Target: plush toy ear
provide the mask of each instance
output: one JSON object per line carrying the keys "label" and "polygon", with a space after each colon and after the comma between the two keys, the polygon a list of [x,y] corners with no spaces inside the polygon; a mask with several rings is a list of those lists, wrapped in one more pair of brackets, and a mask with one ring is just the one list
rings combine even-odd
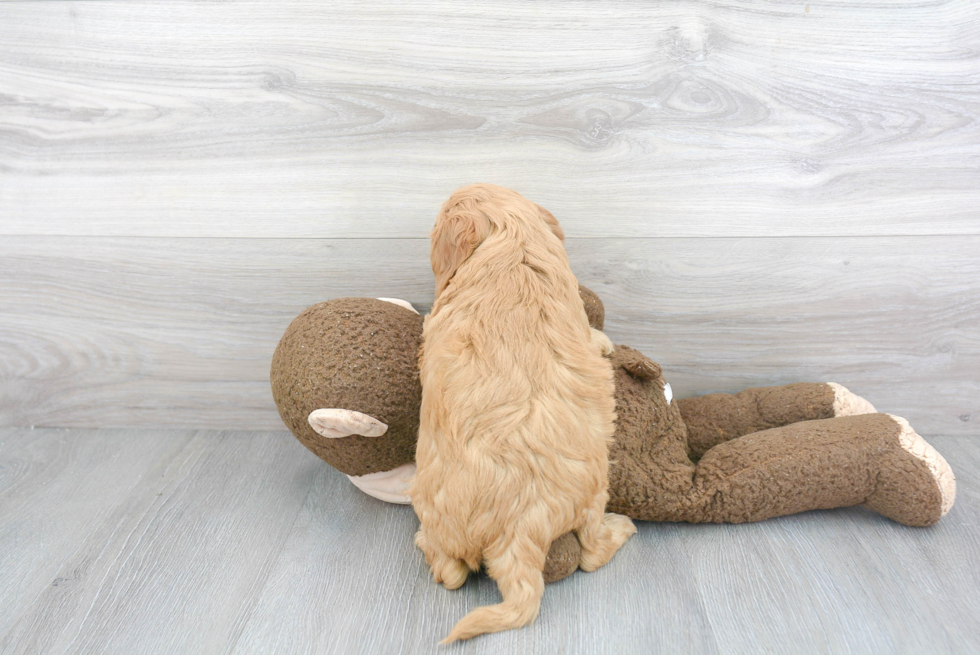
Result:
{"label": "plush toy ear", "polygon": [[316,409],[308,415],[308,421],[313,429],[319,434],[328,438],[340,438],[355,435],[370,437],[379,437],[386,433],[388,426],[384,423],[368,415],[353,410],[334,408]]}
{"label": "plush toy ear", "polygon": [[489,234],[491,227],[490,219],[470,201],[460,201],[450,206],[444,206],[437,217],[436,224],[430,236],[431,240],[430,256],[432,268],[436,278],[436,299],[442,293],[457,270],[472,254]]}
{"label": "plush toy ear", "polygon": [[551,230],[559,239],[563,244],[564,240],[564,233],[557,220],[549,211],[539,205],[535,204],[541,216],[548,225]]}
{"label": "plush toy ear", "polygon": [[662,376],[662,370],[659,364],[653,361],[638,351],[627,351],[628,355],[621,363],[622,368],[626,370],[632,377],[643,380],[649,380],[656,379]]}

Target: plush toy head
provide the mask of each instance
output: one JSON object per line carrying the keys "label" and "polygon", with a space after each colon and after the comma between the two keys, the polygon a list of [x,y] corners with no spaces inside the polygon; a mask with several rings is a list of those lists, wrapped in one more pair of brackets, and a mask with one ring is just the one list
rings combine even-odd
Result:
{"label": "plush toy head", "polygon": [[347,475],[358,477],[392,470],[414,461],[421,397],[417,358],[421,343],[422,319],[407,303],[365,298],[341,298],[317,304],[303,311],[288,327],[274,354],[271,369],[272,392],[282,420],[302,443],[319,457]]}

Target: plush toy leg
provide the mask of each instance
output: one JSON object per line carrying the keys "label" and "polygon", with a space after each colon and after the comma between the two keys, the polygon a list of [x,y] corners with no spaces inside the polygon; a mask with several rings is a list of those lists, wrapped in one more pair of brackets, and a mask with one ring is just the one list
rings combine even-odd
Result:
{"label": "plush toy leg", "polygon": [[635,505],[629,515],[645,520],[741,523],[805,511],[863,504],[889,518],[906,525],[925,526],[935,523],[949,510],[955,497],[955,480],[947,462],[901,419],[884,414],[870,414],[802,422],[750,434],[721,444],[708,451],[696,466],[663,468],[663,479],[654,481],[660,490],[643,505]]}
{"label": "plush toy leg", "polygon": [[802,421],[874,413],[874,406],[836,383],[798,383],[782,386],[750,388],[735,394],[713,394],[679,400],[678,406],[687,426],[689,455],[695,461],[711,448],[726,441],[755,432]]}

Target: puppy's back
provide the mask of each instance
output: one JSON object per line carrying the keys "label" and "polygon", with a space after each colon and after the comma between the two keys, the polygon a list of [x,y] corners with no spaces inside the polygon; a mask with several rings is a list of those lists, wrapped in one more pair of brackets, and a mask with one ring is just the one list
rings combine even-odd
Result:
{"label": "puppy's back", "polygon": [[487,194],[483,186],[474,193],[458,193],[445,204],[433,232],[433,260],[438,296],[425,325],[420,363],[423,389],[416,478],[410,493],[421,521],[420,541],[475,570],[483,560],[505,596],[502,604],[476,610],[459,622],[447,641],[523,625],[536,617],[543,585],[544,558],[553,539],[584,524],[587,513],[605,505],[608,442],[613,432],[614,409],[612,369],[593,342],[584,309],[560,239],[560,229],[542,217],[537,206],[511,192]]}

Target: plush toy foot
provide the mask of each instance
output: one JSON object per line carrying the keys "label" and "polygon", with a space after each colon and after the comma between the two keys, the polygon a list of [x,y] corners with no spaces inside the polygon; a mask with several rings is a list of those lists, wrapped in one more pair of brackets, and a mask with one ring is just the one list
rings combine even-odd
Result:
{"label": "plush toy foot", "polygon": [[877,410],[865,399],[853,393],[841,385],[829,381],[826,385],[830,386],[834,393],[833,412],[833,417],[847,416],[876,413]]}
{"label": "plush toy foot", "polygon": [[949,511],[953,504],[956,492],[955,476],[944,458],[920,436],[914,431],[904,418],[888,415],[897,423],[897,432],[893,450],[885,453],[880,464],[875,491],[864,505],[888,518],[905,525],[922,527],[934,524]]}

